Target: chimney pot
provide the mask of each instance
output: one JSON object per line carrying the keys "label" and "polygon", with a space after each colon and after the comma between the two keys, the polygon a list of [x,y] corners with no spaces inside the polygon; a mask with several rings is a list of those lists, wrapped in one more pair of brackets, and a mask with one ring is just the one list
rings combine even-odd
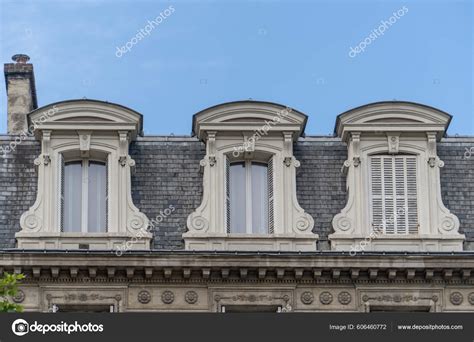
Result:
{"label": "chimney pot", "polygon": [[23,64],[27,63],[30,59],[30,57],[28,55],[24,54],[16,54],[12,56],[12,60],[16,62],[16,63]]}

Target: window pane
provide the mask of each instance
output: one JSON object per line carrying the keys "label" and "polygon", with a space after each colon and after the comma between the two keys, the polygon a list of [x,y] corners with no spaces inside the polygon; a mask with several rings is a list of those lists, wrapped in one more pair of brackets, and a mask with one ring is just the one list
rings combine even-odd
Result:
{"label": "window pane", "polygon": [[64,199],[63,222],[63,232],[81,232],[81,220],[82,182],[82,169],[81,162],[72,162],[70,163],[66,163],[64,169],[64,186],[63,193]]}
{"label": "window pane", "polygon": [[230,233],[246,233],[246,180],[245,167],[244,163],[233,163],[230,167],[229,177],[230,193]]}
{"label": "window pane", "polygon": [[107,208],[106,203],[107,199],[106,172],[106,165],[102,163],[92,162],[89,163],[88,178],[88,232],[106,232],[106,214]]}
{"label": "window pane", "polygon": [[252,181],[251,185],[252,191],[252,233],[259,234],[264,234],[268,233],[268,198],[267,165],[254,163],[253,162],[251,170],[251,177]]}

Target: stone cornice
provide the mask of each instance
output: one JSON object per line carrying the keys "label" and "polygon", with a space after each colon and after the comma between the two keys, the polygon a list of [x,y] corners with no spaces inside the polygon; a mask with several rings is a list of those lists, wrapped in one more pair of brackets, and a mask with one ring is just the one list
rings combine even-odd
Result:
{"label": "stone cornice", "polygon": [[127,279],[139,278],[145,280],[184,280],[189,279],[211,281],[231,279],[243,281],[248,280],[267,281],[325,281],[329,282],[352,281],[400,281],[415,282],[419,281],[456,282],[472,283],[474,279],[474,254],[459,255],[358,255],[354,256],[344,255],[260,255],[256,254],[242,255],[202,253],[176,253],[172,252],[136,255],[125,255],[118,257],[113,254],[85,253],[44,253],[10,252],[0,254],[0,270],[4,271],[30,274],[34,278],[57,278],[61,276],[75,279],[80,273],[87,278],[94,278],[99,275],[110,279],[115,277]]}

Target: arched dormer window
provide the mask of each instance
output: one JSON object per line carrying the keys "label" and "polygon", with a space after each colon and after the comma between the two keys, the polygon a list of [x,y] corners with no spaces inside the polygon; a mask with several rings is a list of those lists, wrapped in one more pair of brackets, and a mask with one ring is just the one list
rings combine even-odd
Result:
{"label": "arched dormer window", "polygon": [[450,115],[434,108],[410,102],[380,102],[356,108],[339,115],[336,124],[335,132],[348,146],[348,159],[344,162],[343,169],[347,177],[348,200],[346,206],[333,218],[334,233],[329,236],[332,249],[357,252],[371,250],[421,251],[461,251],[465,237],[458,232],[460,220],[443,205],[440,187],[440,169],[444,164],[437,155],[436,144],[444,135],[451,119]]}
{"label": "arched dormer window", "polygon": [[[134,162],[128,154],[129,144],[142,131],[142,117],[139,113],[119,105],[93,100],[72,100],[49,105],[31,112],[28,116],[29,122],[34,128],[35,137],[41,141],[41,153],[35,161],[38,171],[38,190],[36,202],[20,219],[21,231],[16,234],[19,248],[42,249],[114,249],[121,246],[125,243],[135,249],[150,249],[151,233],[147,232],[148,218],[136,208],[132,202],[130,173]],[[45,117],[45,112],[54,114]]]}
{"label": "arched dormer window", "polygon": [[296,188],[295,169],[300,165],[293,155],[293,144],[303,132],[307,117],[303,113],[272,103],[252,101],[241,101],[216,106],[197,113],[193,119],[193,133],[206,143],[206,157],[200,162],[203,169],[203,199],[201,204],[188,218],[187,223],[188,231],[183,234],[186,249],[197,250],[267,250],[312,251],[316,250],[317,235],[312,232],[314,221],[298,204],[296,196]]}

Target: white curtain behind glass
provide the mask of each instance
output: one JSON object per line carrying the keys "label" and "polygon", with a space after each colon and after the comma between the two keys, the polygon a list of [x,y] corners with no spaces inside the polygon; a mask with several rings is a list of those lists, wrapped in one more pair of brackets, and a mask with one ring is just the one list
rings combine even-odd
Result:
{"label": "white curtain behind glass", "polygon": [[88,179],[88,232],[106,232],[106,199],[107,193],[106,180],[106,165],[101,163],[89,162]]}
{"label": "white curtain behind glass", "polygon": [[66,163],[64,169],[64,203],[63,232],[81,232],[81,213],[82,191],[82,167],[81,162],[73,162],[71,163]]}
{"label": "white curtain behind glass", "polygon": [[252,233],[259,234],[264,234],[268,232],[268,200],[267,177],[267,165],[261,164],[252,164],[251,167],[252,211]]}
{"label": "white curtain behind glass", "polygon": [[233,163],[230,167],[229,177],[230,187],[230,233],[246,233],[246,169],[244,163]]}
{"label": "white curtain behind glass", "polygon": [[[230,233],[243,233],[264,234],[268,233],[268,165],[259,163],[241,162],[231,164],[229,172],[230,208]],[[247,214],[247,204],[249,205],[250,210]]]}

